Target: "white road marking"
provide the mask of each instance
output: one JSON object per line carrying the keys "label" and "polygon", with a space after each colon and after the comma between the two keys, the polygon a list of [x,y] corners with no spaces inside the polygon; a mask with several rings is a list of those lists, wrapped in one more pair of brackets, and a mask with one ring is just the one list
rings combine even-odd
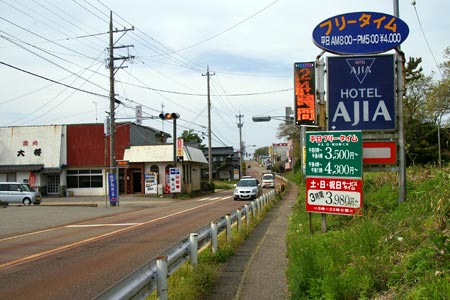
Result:
{"label": "white road marking", "polygon": [[139,225],[143,223],[117,223],[115,224],[77,224],[65,226],[67,228],[76,228],[93,227],[103,227],[122,226],[130,226]]}

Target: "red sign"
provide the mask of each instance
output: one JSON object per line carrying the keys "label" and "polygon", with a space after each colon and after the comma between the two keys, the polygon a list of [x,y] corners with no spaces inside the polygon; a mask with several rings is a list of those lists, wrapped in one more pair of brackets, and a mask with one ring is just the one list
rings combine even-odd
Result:
{"label": "red sign", "polygon": [[350,215],[361,214],[362,204],[363,204],[362,193],[362,179],[336,178],[332,178],[326,177],[322,178],[310,177],[306,177],[306,211],[309,212],[331,214]]}
{"label": "red sign", "polygon": [[182,138],[178,138],[177,140],[176,149],[176,156],[179,157],[183,157],[183,153],[184,141]]}
{"label": "red sign", "polygon": [[294,63],[294,70],[295,106],[295,121],[296,125],[311,125],[315,124],[316,117],[315,100],[315,67],[314,62],[309,62],[305,63]]}
{"label": "red sign", "polygon": [[396,153],[397,147],[396,142],[377,142],[363,142],[363,164],[397,164],[397,159]]}

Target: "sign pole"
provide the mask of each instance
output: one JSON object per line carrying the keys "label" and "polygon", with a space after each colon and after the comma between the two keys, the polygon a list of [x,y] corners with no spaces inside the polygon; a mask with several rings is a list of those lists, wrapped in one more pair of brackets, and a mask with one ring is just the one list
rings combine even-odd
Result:
{"label": "sign pole", "polygon": [[[400,44],[396,49],[397,77],[397,95],[398,117],[399,143],[398,141],[399,159],[399,180],[398,185],[399,195],[398,195],[400,204],[406,200],[406,172],[405,149],[404,122],[403,117],[403,95],[404,91],[403,76],[403,71],[404,55],[400,48]],[[394,16],[399,17],[399,0],[393,0],[394,12]]]}

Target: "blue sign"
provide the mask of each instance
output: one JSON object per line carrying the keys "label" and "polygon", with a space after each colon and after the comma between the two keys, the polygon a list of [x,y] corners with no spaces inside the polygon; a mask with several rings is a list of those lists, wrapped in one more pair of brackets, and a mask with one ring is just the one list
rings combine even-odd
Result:
{"label": "blue sign", "polygon": [[118,193],[117,192],[117,187],[116,174],[114,173],[108,173],[108,178],[109,196],[110,205],[115,206],[117,202],[117,197]]}
{"label": "blue sign", "polygon": [[362,56],[328,57],[327,67],[328,73],[328,130],[394,130],[396,117],[395,112],[394,65],[394,55],[379,55],[377,56]]}
{"label": "blue sign", "polygon": [[369,54],[382,53],[394,48],[406,40],[409,33],[409,29],[406,23],[397,17],[388,14],[376,12],[353,12],[332,17],[323,21],[314,28],[313,33],[313,40],[316,46],[331,53],[342,54]]}

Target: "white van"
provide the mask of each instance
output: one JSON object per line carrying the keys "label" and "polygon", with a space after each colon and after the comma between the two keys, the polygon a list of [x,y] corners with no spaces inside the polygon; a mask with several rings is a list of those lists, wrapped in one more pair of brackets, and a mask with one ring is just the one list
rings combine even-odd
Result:
{"label": "white van", "polygon": [[32,203],[37,205],[41,203],[42,195],[38,192],[34,191],[29,185],[29,184],[17,182],[0,182],[0,200],[4,202],[11,203],[21,203],[25,205],[29,205]]}

